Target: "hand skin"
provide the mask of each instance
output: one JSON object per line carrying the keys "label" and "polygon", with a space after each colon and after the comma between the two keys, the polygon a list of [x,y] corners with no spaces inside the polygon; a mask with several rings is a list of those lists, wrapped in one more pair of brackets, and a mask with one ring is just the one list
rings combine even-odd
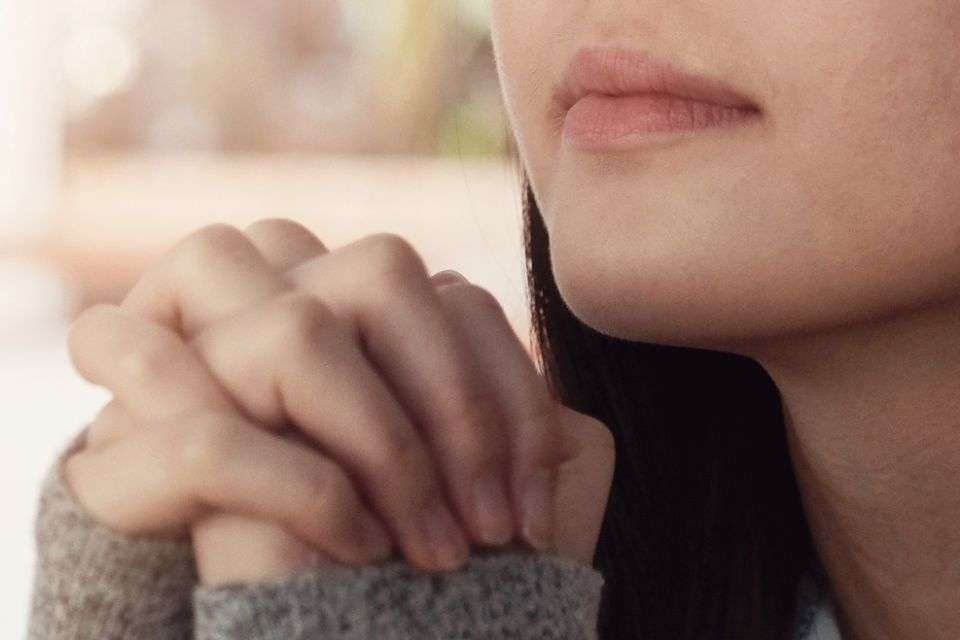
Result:
{"label": "hand skin", "polygon": [[[287,220],[267,219],[250,226],[244,234],[223,224],[205,227],[179,245],[132,289],[122,307],[143,322],[175,329],[217,380],[206,382],[229,392],[229,401],[211,402],[210,410],[231,406],[268,432],[293,427],[297,430],[285,436],[306,445],[325,436],[307,404],[319,402],[317,386],[302,383],[299,397],[293,383],[304,379],[303,371],[323,371],[317,360],[295,350],[278,356],[277,346],[292,343],[282,328],[313,326],[303,319],[277,321],[277,303],[293,289],[314,294],[341,318],[354,319],[353,327],[382,370],[404,373],[413,383],[423,383],[414,373],[437,370],[433,363],[416,367],[415,357],[437,356],[436,351],[411,349],[406,362],[370,338],[376,325],[357,318],[359,311],[346,296],[365,289],[357,264],[374,264],[387,271],[389,284],[402,290],[435,292],[439,314],[411,313],[406,322],[399,322],[403,301],[391,296],[391,322],[401,330],[395,336],[418,346],[416,331],[431,342],[454,345],[453,358],[478,376],[472,378],[452,370],[432,381],[434,390],[451,381],[474,383],[487,403],[473,414],[510,427],[511,438],[481,438],[484,442],[506,440],[513,460],[511,534],[519,528],[528,544],[590,564],[612,479],[614,454],[612,438],[604,425],[553,401],[494,298],[481,288],[465,282],[444,286],[428,277],[417,256],[403,254],[409,246],[384,233],[331,253],[302,226]],[[321,540],[298,538],[276,521],[220,509],[214,517],[198,518],[192,523],[198,566],[205,584],[280,578],[302,567],[334,559]],[[140,376],[141,389],[114,382],[114,400],[91,427],[92,446],[104,448],[159,418],[158,406],[196,406],[196,399],[171,400],[170,395],[190,393],[182,379],[161,380],[156,376]],[[549,435],[558,439],[551,454],[557,473],[555,509],[545,509],[552,536],[523,529],[520,486],[526,458],[543,456]],[[72,330],[79,370],[96,383],[122,379],[122,375],[102,373],[104,356]],[[472,468],[460,452],[434,437],[428,447],[440,466],[417,464],[413,470],[432,469],[450,485],[450,468]],[[357,487],[387,524],[397,524],[384,515],[411,512],[396,496],[361,484]],[[374,424],[387,413],[370,413],[358,421],[354,411],[371,408],[351,406],[349,395],[331,393],[343,406],[324,406],[325,416],[342,416],[343,424]],[[440,569],[418,547],[424,540],[415,538],[404,548],[409,561],[428,570]],[[490,544],[464,507],[462,500],[459,513],[474,543]],[[394,485],[412,470],[403,468],[382,475],[379,486]],[[341,451],[334,457],[354,479],[358,462]],[[401,393],[406,406],[451,407],[451,401],[415,404]],[[446,426],[449,437],[469,438],[473,434]],[[373,384],[368,377],[358,397],[370,398]],[[90,322],[84,336],[104,331]],[[504,545],[510,538],[501,531],[494,543]],[[302,357],[305,367],[281,366]],[[154,371],[176,373],[177,367],[159,367]],[[425,416],[419,423],[449,417]],[[398,538],[399,526],[390,526],[392,537]],[[365,274],[368,283],[384,275]],[[357,562],[341,554],[335,561]],[[275,340],[265,349],[263,335]],[[416,325],[423,317],[435,323]],[[293,341],[298,348],[310,343]]]}

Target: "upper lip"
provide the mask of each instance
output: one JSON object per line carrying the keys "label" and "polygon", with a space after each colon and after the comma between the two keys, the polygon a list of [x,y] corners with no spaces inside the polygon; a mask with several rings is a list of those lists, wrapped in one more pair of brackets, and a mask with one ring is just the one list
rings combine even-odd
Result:
{"label": "upper lip", "polygon": [[645,94],[662,94],[730,107],[759,111],[759,106],[753,100],[716,79],[687,72],[671,62],[655,58],[651,53],[620,47],[589,46],[579,49],[570,61],[561,82],[556,85],[553,94],[553,106],[561,116],[581,98],[587,94],[622,95]]}

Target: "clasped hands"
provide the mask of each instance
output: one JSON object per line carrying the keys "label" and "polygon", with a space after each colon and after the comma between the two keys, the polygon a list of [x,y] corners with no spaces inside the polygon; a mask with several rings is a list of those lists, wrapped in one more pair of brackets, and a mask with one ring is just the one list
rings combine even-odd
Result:
{"label": "clasped hands", "polygon": [[208,585],[282,578],[323,561],[360,565],[379,562],[399,551],[411,565],[430,572],[460,567],[473,545],[498,546],[517,540],[537,550],[591,564],[611,484],[615,457],[613,438],[605,424],[556,402],[513,330],[496,298],[482,287],[441,274],[432,278],[411,243],[393,233],[376,233],[331,251],[307,228],[289,219],[261,219],[242,231],[226,223],[206,225],[180,241],[146,271],[119,305],[97,303],[80,314],[69,327],[68,344],[72,362],[81,376],[112,391],[113,398],[87,427],[84,446],[65,460],[64,476],[86,512],[110,528],[135,536],[192,538],[201,581]]}

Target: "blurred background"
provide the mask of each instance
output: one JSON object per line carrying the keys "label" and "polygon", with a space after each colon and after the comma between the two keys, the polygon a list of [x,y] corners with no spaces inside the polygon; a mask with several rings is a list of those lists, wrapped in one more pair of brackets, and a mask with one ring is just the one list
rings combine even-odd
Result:
{"label": "blurred background", "polygon": [[40,480],[57,451],[111,398],[106,390],[86,382],[73,368],[64,342],[69,321],[93,302],[119,302],[147,266],[178,240],[205,224],[222,221],[241,227],[263,217],[288,217],[307,225],[332,249],[380,230],[402,234],[418,249],[432,272],[452,267],[498,296],[523,343],[529,347],[524,288],[519,173],[510,153],[512,141],[502,106],[488,31],[487,0],[287,0],[279,4],[257,0],[0,0],[0,329],[0,379],[7,437],[0,451],[0,478],[7,524],[0,536],[0,565],[7,569],[0,590],[0,638],[24,636],[32,578],[34,517]]}

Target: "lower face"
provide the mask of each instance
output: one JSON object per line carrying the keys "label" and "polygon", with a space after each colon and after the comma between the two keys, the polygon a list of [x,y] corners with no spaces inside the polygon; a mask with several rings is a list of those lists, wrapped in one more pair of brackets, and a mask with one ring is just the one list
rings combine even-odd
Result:
{"label": "lower face", "polygon": [[[763,0],[645,3],[490,0],[495,53],[507,112],[525,168],[549,232],[554,273],[563,298],[576,316],[602,333],[627,339],[752,353],[766,341],[889,316],[935,302],[960,298],[960,3],[953,0],[773,3]],[[605,152],[565,145],[561,129],[550,113],[551,92],[577,48],[610,43],[649,51],[695,72],[722,80],[756,99],[763,112],[751,125],[709,130],[673,142]]]}

